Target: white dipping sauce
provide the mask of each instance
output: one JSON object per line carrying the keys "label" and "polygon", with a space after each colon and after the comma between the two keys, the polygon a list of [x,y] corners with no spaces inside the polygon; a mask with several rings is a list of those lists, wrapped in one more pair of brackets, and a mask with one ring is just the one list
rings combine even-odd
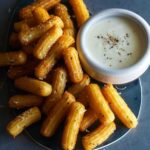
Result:
{"label": "white dipping sauce", "polygon": [[146,40],[144,35],[144,31],[142,31],[140,27],[135,22],[124,17],[111,17],[102,20],[96,23],[91,27],[88,30],[86,38],[85,37],[86,42],[86,46],[88,53],[89,56],[97,63],[103,67],[107,68],[118,69],[125,68],[130,66],[134,64],[141,58],[143,53],[145,49]]}

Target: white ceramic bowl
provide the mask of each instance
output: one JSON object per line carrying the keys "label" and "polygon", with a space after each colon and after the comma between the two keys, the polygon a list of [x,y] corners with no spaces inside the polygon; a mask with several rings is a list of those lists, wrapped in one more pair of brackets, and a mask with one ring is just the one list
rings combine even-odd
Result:
{"label": "white ceramic bowl", "polygon": [[[99,81],[106,83],[118,84],[122,84],[127,83],[136,79],[144,73],[148,67],[150,63],[150,28],[148,24],[142,17],[135,13],[128,10],[122,9],[109,9],[102,11],[89,19],[81,28],[78,34],[77,39],[77,47],[79,54],[80,59],[84,69],[90,76]],[[143,55],[136,63],[126,68],[118,69],[109,69],[103,68],[99,65],[94,62],[87,54],[87,50],[85,45],[87,44],[84,39],[87,35],[88,30],[86,29],[92,26],[93,24],[102,19],[109,17],[115,17],[117,16],[122,17],[126,17],[137,23],[144,32],[143,32],[146,39],[146,48]]]}

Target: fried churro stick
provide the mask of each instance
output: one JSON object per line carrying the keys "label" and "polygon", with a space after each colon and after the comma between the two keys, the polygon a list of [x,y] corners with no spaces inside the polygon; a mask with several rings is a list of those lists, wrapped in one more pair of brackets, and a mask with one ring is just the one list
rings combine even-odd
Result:
{"label": "fried churro stick", "polygon": [[75,30],[73,22],[71,19],[70,15],[69,15],[67,7],[63,4],[59,4],[55,6],[55,11],[54,9],[55,13],[54,11],[55,15],[56,15],[60,17],[64,23],[64,31],[66,35],[69,35],[75,37]]}
{"label": "fried churro stick", "polygon": [[54,72],[52,79],[52,87],[53,89],[51,95],[48,97],[47,98],[42,108],[42,109],[45,114],[49,114],[48,113],[53,106],[60,100],[64,92],[66,86],[67,78],[67,73],[65,69],[66,68],[60,67],[59,67],[55,69]]}
{"label": "fried churro stick", "polygon": [[51,85],[43,81],[38,80],[33,78],[25,77],[21,77],[15,80],[15,86],[21,89],[32,93],[37,95],[45,97],[45,96],[49,96],[51,94],[52,90],[52,89]]}
{"label": "fried churro stick", "polygon": [[34,56],[39,59],[44,59],[46,56],[48,52],[56,41],[60,38],[58,37],[61,37],[63,33],[62,29],[59,27],[55,26],[53,27],[42,36],[35,47],[33,51]]}
{"label": "fried churro stick", "polygon": [[62,146],[64,150],[72,150],[76,147],[75,146],[77,140],[77,137],[79,132],[79,128],[84,114],[86,110],[85,111],[85,107],[82,104],[78,102],[75,102],[71,104],[67,118],[65,126],[63,133],[62,140]]}
{"label": "fried churro stick", "polygon": [[48,21],[46,20],[50,19],[50,16],[47,10],[41,7],[38,7],[33,10],[33,15],[35,19],[38,23],[42,23]]}
{"label": "fried churro stick", "polygon": [[89,12],[83,0],[69,0],[70,5],[71,5],[76,17],[78,26],[79,27],[90,17]]}
{"label": "fried churro stick", "polygon": [[96,113],[90,108],[88,108],[84,115],[84,116],[80,125],[80,131],[82,131],[82,132],[89,128],[92,124],[98,120],[98,117]]}
{"label": "fried churro stick", "polygon": [[40,120],[41,118],[41,114],[39,108],[35,107],[34,107],[32,108],[31,108],[27,110],[21,114],[19,115],[14,119],[10,122],[8,124],[6,128],[8,133],[12,136],[15,137],[21,133],[25,128]]}
{"label": "fried churro stick", "polygon": [[25,64],[27,60],[27,56],[24,52],[20,51],[14,51],[12,52],[0,52],[0,67],[7,66],[12,65],[10,66]]}
{"label": "fried churro stick", "polygon": [[41,97],[34,95],[29,94],[27,95],[16,95],[12,96],[9,100],[9,107],[11,108],[20,109],[30,107],[39,106],[41,105],[43,100],[42,97]]}
{"label": "fried churro stick", "polygon": [[39,38],[52,27],[55,25],[60,27],[63,28],[63,26],[64,26],[62,21],[59,17],[55,16],[52,17],[48,20],[47,21],[36,26],[31,28],[27,31],[23,31],[19,33],[19,38],[20,42],[24,45],[28,45],[33,42]]}
{"label": "fried churro stick", "polygon": [[138,123],[137,119],[134,114],[123,99],[118,93],[116,89],[111,84],[107,84],[107,86],[106,84],[102,90],[102,92],[109,104],[113,111],[117,116],[124,124],[126,126],[129,128],[134,128],[136,127]]}
{"label": "fried churro stick", "polygon": [[49,113],[47,116],[47,117],[43,123],[41,130],[41,134],[46,137],[51,137],[56,131],[58,127],[64,118],[70,106],[74,101],[75,103],[75,99],[73,95],[68,92],[65,92],[62,97],[62,98]]}
{"label": "fried churro stick", "polygon": [[36,66],[38,62],[37,61],[33,59],[34,60],[27,61],[25,64],[17,66],[11,66],[9,69],[7,74],[10,79],[14,79],[18,78],[22,76],[25,76],[33,74],[35,66]]}
{"label": "fried churro stick", "polygon": [[19,15],[21,19],[24,19],[33,17],[32,11],[36,8],[39,7],[43,8],[47,10],[51,9],[53,7],[61,1],[59,0],[40,0],[42,1],[38,1],[33,3],[32,4],[25,7],[20,10]]}
{"label": "fried churro stick", "polygon": [[105,141],[113,134],[116,129],[116,126],[114,122],[111,123],[107,125],[101,125],[95,129],[95,130],[90,133],[86,135],[82,138],[82,143],[85,150],[92,150],[97,146],[101,144]]}
{"label": "fried churro stick", "polygon": [[75,48],[71,47],[68,48],[63,51],[63,56],[66,66],[67,67],[69,76],[71,81],[75,83],[81,82],[81,81],[83,78],[83,74],[82,67],[81,67],[79,59],[77,50]]}
{"label": "fried churro stick", "polygon": [[112,122],[113,120],[114,122],[115,117],[108,104],[101,92],[99,86],[96,84],[88,84],[90,85],[86,86],[86,94],[87,92],[90,107],[97,113],[101,122],[101,123],[106,124],[108,124]]}
{"label": "fried churro stick", "polygon": [[62,54],[63,50],[67,48],[75,42],[73,37],[66,35],[61,35],[63,36],[59,38],[59,39],[52,47],[45,59],[43,59],[35,69],[35,76],[40,79],[42,79],[46,78],[47,74],[51,71],[54,66],[60,58]]}

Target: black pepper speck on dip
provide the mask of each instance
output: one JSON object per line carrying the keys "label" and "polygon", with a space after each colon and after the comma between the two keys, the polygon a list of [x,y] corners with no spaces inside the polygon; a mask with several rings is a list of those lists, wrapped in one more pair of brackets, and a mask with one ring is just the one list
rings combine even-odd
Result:
{"label": "black pepper speck on dip", "polygon": [[88,52],[90,56],[94,59],[94,61],[98,63],[106,68],[117,69],[125,68],[130,66],[138,61],[142,55],[143,51],[144,48],[145,50],[145,38],[142,36],[144,35],[138,24],[137,24],[133,21],[125,17],[110,17],[105,19],[104,19],[94,24],[89,30],[86,38],[87,42]]}

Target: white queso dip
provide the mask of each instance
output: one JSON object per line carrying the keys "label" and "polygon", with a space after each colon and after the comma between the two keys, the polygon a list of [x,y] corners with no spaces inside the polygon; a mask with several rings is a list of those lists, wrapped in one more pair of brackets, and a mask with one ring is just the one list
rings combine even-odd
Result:
{"label": "white queso dip", "polygon": [[144,52],[146,44],[146,41],[145,37],[143,33],[144,32],[139,26],[139,25],[130,19],[123,17],[108,17],[110,18],[103,19],[96,23],[88,29],[87,35],[85,39],[86,41],[86,47],[88,55],[97,63],[103,67],[106,68],[119,69],[128,67],[136,63],[142,56]]}

